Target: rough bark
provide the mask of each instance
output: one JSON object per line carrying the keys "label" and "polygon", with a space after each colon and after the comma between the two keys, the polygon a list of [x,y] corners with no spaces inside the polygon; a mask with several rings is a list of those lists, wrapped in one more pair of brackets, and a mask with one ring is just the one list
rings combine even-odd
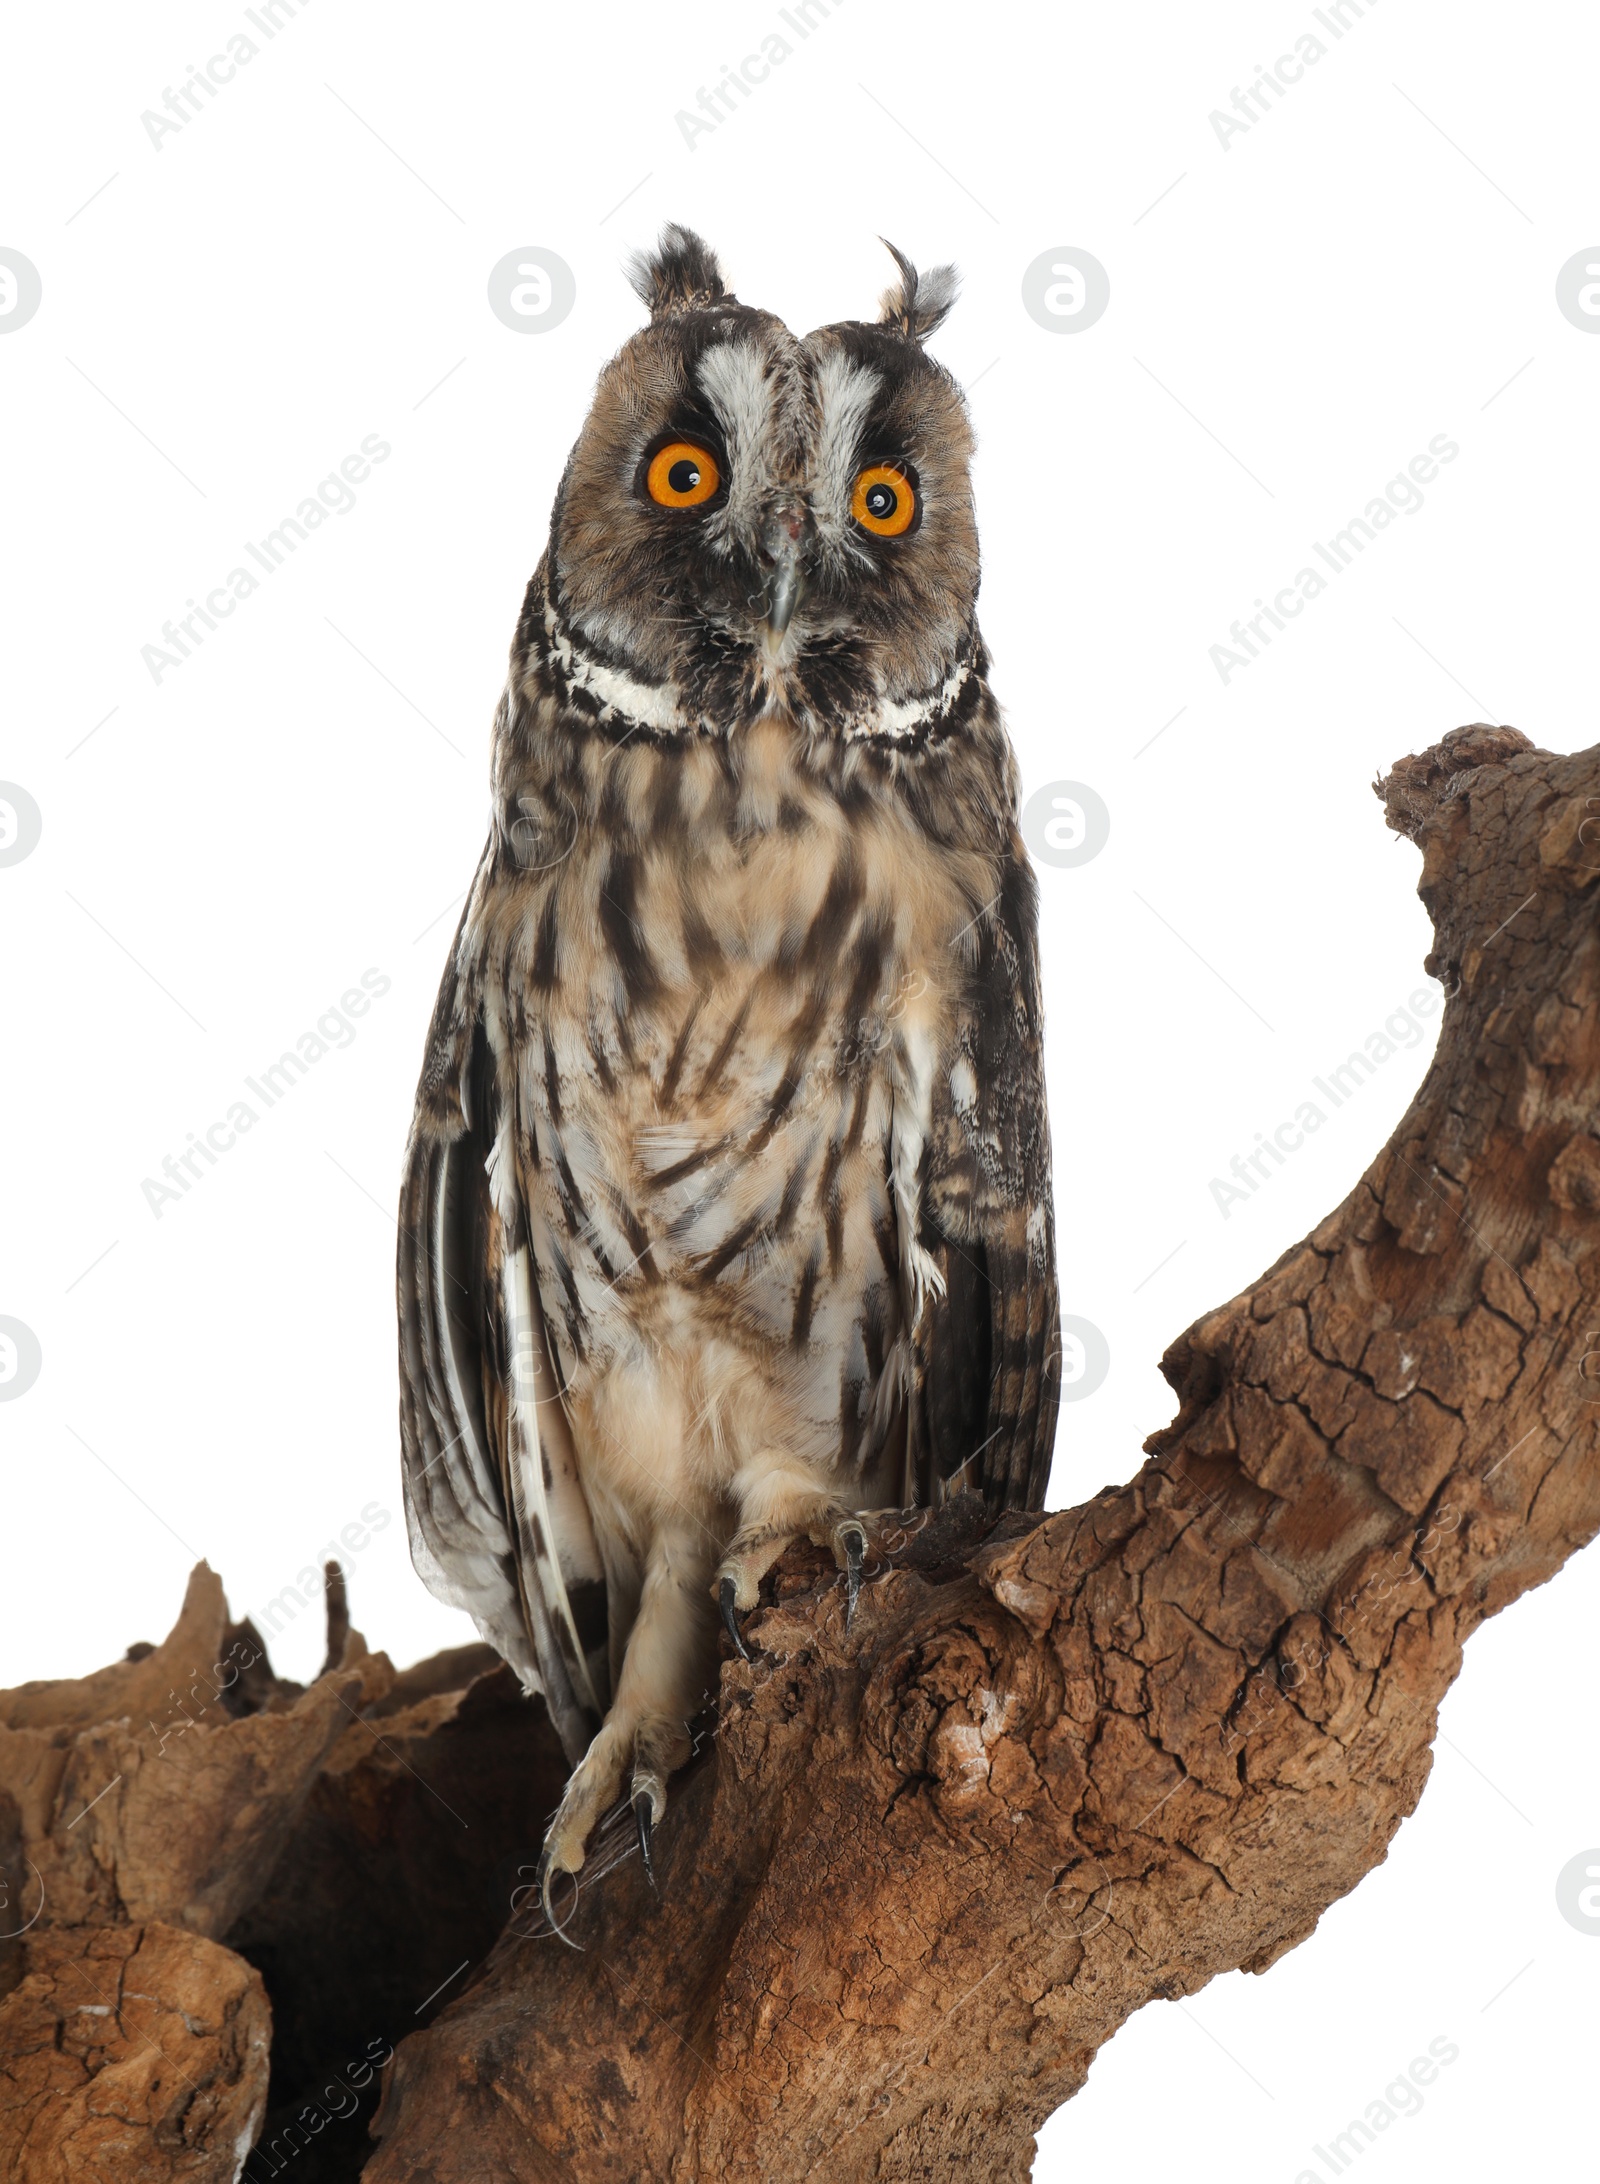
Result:
{"label": "rough bark", "polygon": [[308,1690],[275,1675],[253,1627],[229,1622],[219,1579],[200,1564],[170,1637],[91,1677],[0,1692],[0,2184],[222,2182],[291,2173],[297,2184],[341,2184],[361,2171],[381,2067],[491,1946],[561,1785],[561,1749],[546,1720],[484,1645],[456,1648],[399,1675],[350,1628],[341,1584],[328,1584],[329,1666]]}
{"label": "rough bark", "polygon": [[233,1953],[192,1933],[154,1923],[39,1931],[27,1941],[25,1975],[0,2004],[0,2177],[7,2184],[165,2184],[172,2177],[198,2184],[231,2184],[262,2122],[267,2093],[270,2014],[260,1978]]}
{"label": "rough bark", "polygon": [[[274,1678],[263,1654],[172,1742],[173,1696],[242,1637],[203,1566],[170,1640],[92,1678],[0,1695],[0,1884],[44,1890],[35,1925],[0,1950],[0,2178],[83,2174],[41,2138],[40,2058],[74,2061],[56,2110],[67,2134],[113,2111],[133,2136],[107,2176],[207,2178],[222,2124],[192,2099],[193,2144],[152,2091],[126,2101],[105,2074],[130,2058],[84,2038],[64,1982],[106,1950],[189,1949],[248,2030],[262,1973],[278,2020],[267,2124],[247,2176],[423,2184],[636,2178],[1023,2179],[1039,2123],[1081,2085],[1096,2050],[1136,2008],[1237,1967],[1263,1972],[1381,1858],[1426,1783],[1437,1709],[1473,1627],[1550,1574],[1600,1527],[1600,1342],[1599,940],[1600,752],[1552,758],[1507,729],[1469,728],[1377,784],[1390,824],[1419,844],[1446,1012],[1430,1073],[1391,1141],[1344,1204],[1246,1293],[1194,1324],[1162,1361],[1180,1404],[1137,1477],[1072,1511],[991,1526],[974,1504],[904,1520],[848,1632],[832,1563],[795,1549],[769,1578],[748,1664],[731,1659],[657,1838],[658,1900],[619,1817],[605,1828],[560,1941],[534,1916],[525,1885],[561,1772],[549,1725],[477,1647],[399,1675],[365,1648],[331,1587],[329,1668],[307,1692]],[[259,2057],[211,2005],[161,2020],[175,2041],[211,2042],[199,2081],[227,2126],[263,2112]],[[370,2161],[356,2135],[377,2087],[367,2058],[394,2047]]]}
{"label": "rough bark", "polygon": [[367,2184],[466,2184],[467,2179],[1023,2179],[1038,2125],[1082,2084],[1094,2052],[1136,2008],[1237,1967],[1263,1972],[1378,1861],[1426,1782],[1438,1707],[1475,1625],[1548,1576],[1600,1526],[1595,1404],[1584,1363],[1597,1319],[1600,1049],[1594,895],[1600,844],[1600,753],[1552,758],[1511,730],[1470,727],[1378,784],[1389,823],[1418,843],[1446,1009],[1434,1064],[1394,1137],[1344,1204],[1246,1293],[1196,1323],[1162,1361],[1181,1406],[1135,1480],[946,1565],[890,1567],[845,1632],[839,1587],[820,1573],[753,1621],[758,1660],[723,1667],[713,1749],[676,1792],[659,1839],[660,1902],[633,1858],[578,1896],[566,1946],[515,1921],[469,1992],[401,2050],[386,2087]]}

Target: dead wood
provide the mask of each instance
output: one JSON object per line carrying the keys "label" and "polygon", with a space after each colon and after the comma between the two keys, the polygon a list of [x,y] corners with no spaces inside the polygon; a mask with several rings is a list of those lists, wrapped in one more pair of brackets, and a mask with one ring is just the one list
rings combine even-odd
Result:
{"label": "dead wood", "polygon": [[262,2120],[267,2091],[270,2014],[260,1978],[233,1953],[193,1933],[153,1921],[146,1924],[39,1929],[30,1937],[25,1975],[0,2003],[0,2175],[19,2184],[161,2184],[178,2176],[202,2184],[231,2184]]}
{"label": "dead wood", "polygon": [[465,2184],[469,2178],[1026,2178],[1037,2126],[1081,2085],[1096,2050],[1136,2008],[1237,1967],[1263,1972],[1376,1863],[1426,1783],[1437,1708],[1475,1625],[1551,1574],[1600,1524],[1595,1404],[1584,1367],[1597,1319],[1600,1069],[1594,893],[1600,846],[1600,752],[1553,758],[1510,730],[1477,726],[1398,766],[1378,788],[1389,823],[1417,843],[1446,1009],[1435,1061],[1395,1136],[1344,1203],[1246,1293],[1195,1323],[1162,1361],[1180,1408],[1134,1481],[983,1547],[956,1569],[895,1567],[872,1586],[848,1635],[835,1583],[795,1591],[752,1624],[760,1659],[723,1668],[714,1751],[670,1807],[658,1844],[659,1904],[634,1859],[579,1896],[570,1938],[503,1939],[469,1992],[400,2052],[385,2093],[370,2184]]}
{"label": "dead wood", "polygon": [[[275,1675],[255,1627],[230,1621],[218,1578],[200,1564],[170,1636],[89,1677],[0,1692],[0,2184],[228,2181],[243,2173],[257,2184],[288,2170],[298,2184],[337,2184],[360,2173],[382,2066],[490,1949],[562,1785],[561,1749],[546,1720],[486,1646],[458,1647],[399,1675],[349,1627],[342,1584],[327,1586],[330,1668],[308,1689]],[[140,1952],[134,1979],[119,1968],[131,1949]]]}
{"label": "dead wood", "polygon": [[[658,1900],[622,1828],[609,1827],[560,1941],[531,1916],[525,1885],[561,1770],[547,1722],[476,1647],[401,1675],[342,1628],[310,1689],[283,1684],[202,1568],[172,1639],[93,1678],[0,1695],[0,1867],[43,1883],[39,1924],[1,1949],[0,2179],[57,2173],[22,2161],[40,2031],[71,1964],[173,1934],[222,1958],[246,2023],[258,1966],[278,2017],[268,2129],[246,2175],[400,2184],[561,2179],[1024,2179],[1039,2124],[1081,2085],[1096,2050],[1145,2001],[1191,1994],[1224,1969],[1266,1970],[1378,1861],[1427,1781],[1437,1710],[1475,1625],[1545,1579],[1600,1527],[1599,1378],[1600,997],[1600,752],[1551,757],[1506,728],[1464,728],[1377,784],[1389,824],[1418,844],[1446,1013],[1430,1072],[1390,1142],[1343,1204],[1245,1293],[1195,1323],[1162,1361],[1180,1407],[1135,1478],[1070,1511],[991,1526],[973,1504],[904,1520],[848,1632],[832,1564],[797,1550],[769,1578],[748,1664],[731,1659],[657,1837]],[[175,1744],[152,1748],[182,1678],[240,1639],[261,1656]],[[202,2077],[220,2114],[258,2113],[263,2092],[240,2041]],[[371,2160],[356,2135],[377,2088],[369,2067],[348,2117],[303,2120],[392,2046]],[[148,2099],[140,2177],[202,2176]],[[60,2111],[126,2058],[96,2050]]]}

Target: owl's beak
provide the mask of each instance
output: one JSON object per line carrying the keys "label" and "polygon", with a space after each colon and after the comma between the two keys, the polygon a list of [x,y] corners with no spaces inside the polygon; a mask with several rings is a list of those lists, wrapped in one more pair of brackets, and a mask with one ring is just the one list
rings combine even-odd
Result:
{"label": "owl's beak", "polygon": [[766,623],[771,639],[781,639],[788,628],[804,589],[809,525],[805,509],[785,504],[773,510],[762,530],[763,561],[766,565],[764,593]]}
{"label": "owl's beak", "polygon": [[774,637],[782,637],[789,625],[803,588],[803,576],[796,553],[782,557],[776,564],[767,587],[767,624]]}

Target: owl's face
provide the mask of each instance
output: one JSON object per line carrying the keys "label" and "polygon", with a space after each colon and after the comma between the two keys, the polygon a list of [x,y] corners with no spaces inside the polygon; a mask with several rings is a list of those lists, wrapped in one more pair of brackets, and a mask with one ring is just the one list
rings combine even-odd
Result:
{"label": "owl's face", "polygon": [[603,672],[664,695],[683,716],[730,728],[780,704],[816,728],[909,704],[940,688],[971,644],[980,565],[970,488],[971,428],[959,387],[921,346],[954,301],[950,269],[920,277],[900,255],[901,285],[885,296],[879,323],[840,322],[799,339],[773,315],[743,306],[726,290],[712,254],[682,229],[667,229],[659,251],[635,270],[653,317],[607,367],[556,498],[548,559],[550,603],[565,632]]}

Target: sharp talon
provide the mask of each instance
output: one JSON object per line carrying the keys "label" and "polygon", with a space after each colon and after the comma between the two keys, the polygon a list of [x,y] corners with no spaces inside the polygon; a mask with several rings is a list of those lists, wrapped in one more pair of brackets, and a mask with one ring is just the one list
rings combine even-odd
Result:
{"label": "sharp talon", "polygon": [[847,1586],[846,1627],[850,1627],[862,1589],[866,1547],[865,1533],[858,1525],[844,1529],[842,1536],[846,1559],[846,1582]]}
{"label": "sharp talon", "polygon": [[546,1921],[557,1936],[570,1947],[582,1951],[582,1945],[571,1940],[561,1922],[556,1918],[552,1902],[552,1890],[555,1874],[564,1873],[572,1880],[574,1892],[572,1907],[575,1911],[580,1887],[576,1876],[563,1867],[553,1867],[548,1852],[543,1852],[539,1861],[538,1882],[541,1904]]}
{"label": "sharp talon", "polygon": [[743,1637],[737,1618],[735,1601],[736,1593],[735,1581],[732,1577],[724,1576],[719,1585],[719,1603],[724,1625],[739,1656],[746,1661],[752,1660],[753,1656]]}
{"label": "sharp talon", "polygon": [[633,1806],[642,1861],[652,1892],[658,1894],[652,1854],[653,1816],[652,1800],[648,1791],[641,1790],[634,1797]]}

